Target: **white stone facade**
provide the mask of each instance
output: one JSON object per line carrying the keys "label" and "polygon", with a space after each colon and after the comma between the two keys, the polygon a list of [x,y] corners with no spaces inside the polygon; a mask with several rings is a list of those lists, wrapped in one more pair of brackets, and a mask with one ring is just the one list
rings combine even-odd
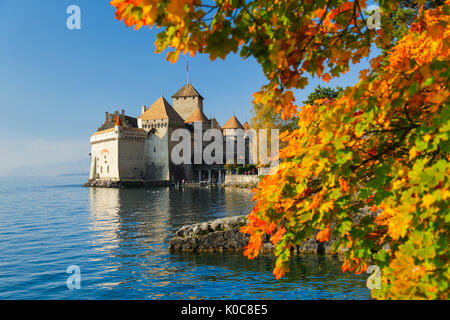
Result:
{"label": "white stone facade", "polygon": [[115,127],[104,131],[98,132],[92,136],[90,140],[91,144],[91,166],[90,179],[110,180],[114,181],[123,180],[137,180],[142,179],[144,171],[143,164],[143,159],[144,143],[146,135],[143,131],[130,130],[121,126],[115,126]]}

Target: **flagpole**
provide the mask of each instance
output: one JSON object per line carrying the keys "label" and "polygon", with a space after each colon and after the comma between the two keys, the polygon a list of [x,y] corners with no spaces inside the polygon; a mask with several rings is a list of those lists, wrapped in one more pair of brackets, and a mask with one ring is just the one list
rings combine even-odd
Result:
{"label": "flagpole", "polygon": [[186,82],[187,86],[189,83],[189,75],[188,74],[189,70],[188,63],[188,58],[187,61],[187,67]]}

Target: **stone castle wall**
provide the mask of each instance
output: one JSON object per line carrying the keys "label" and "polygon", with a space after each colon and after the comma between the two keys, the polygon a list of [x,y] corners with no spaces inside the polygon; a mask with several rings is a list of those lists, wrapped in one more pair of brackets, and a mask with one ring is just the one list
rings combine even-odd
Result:
{"label": "stone castle wall", "polygon": [[136,134],[131,133],[124,131],[121,135],[118,141],[118,161],[119,173],[120,179],[128,179],[139,180],[143,178],[144,172],[143,160],[144,152],[144,143],[145,137],[142,133]]}
{"label": "stone castle wall", "polygon": [[151,130],[145,142],[144,153],[145,180],[169,180],[169,162],[168,139],[168,125],[167,121],[157,121],[160,127]]}
{"label": "stone castle wall", "polygon": [[198,97],[177,97],[173,98],[173,103],[172,105],[176,112],[185,120],[198,108],[203,112],[203,100]]}
{"label": "stone castle wall", "polygon": [[90,178],[117,180],[119,179],[118,150],[118,133],[114,130],[112,130],[101,134],[95,135],[91,137],[91,167]]}

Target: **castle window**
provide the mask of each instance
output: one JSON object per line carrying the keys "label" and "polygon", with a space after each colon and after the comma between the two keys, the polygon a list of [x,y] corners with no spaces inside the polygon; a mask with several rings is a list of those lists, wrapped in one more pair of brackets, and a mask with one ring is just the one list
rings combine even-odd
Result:
{"label": "castle window", "polygon": [[107,166],[107,172],[109,175],[109,166]]}
{"label": "castle window", "polygon": [[154,148],[154,152],[156,152],[156,148]]}

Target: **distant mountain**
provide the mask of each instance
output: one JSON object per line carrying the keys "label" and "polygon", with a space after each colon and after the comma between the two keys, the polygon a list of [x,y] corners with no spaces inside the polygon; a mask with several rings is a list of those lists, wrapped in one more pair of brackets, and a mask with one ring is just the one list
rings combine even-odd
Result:
{"label": "distant mountain", "polygon": [[90,163],[90,159],[84,159],[82,160],[74,161],[43,165],[30,166],[26,166],[18,167],[10,171],[5,175],[9,176],[58,176],[65,175],[67,176],[84,175],[87,177],[89,175]]}

